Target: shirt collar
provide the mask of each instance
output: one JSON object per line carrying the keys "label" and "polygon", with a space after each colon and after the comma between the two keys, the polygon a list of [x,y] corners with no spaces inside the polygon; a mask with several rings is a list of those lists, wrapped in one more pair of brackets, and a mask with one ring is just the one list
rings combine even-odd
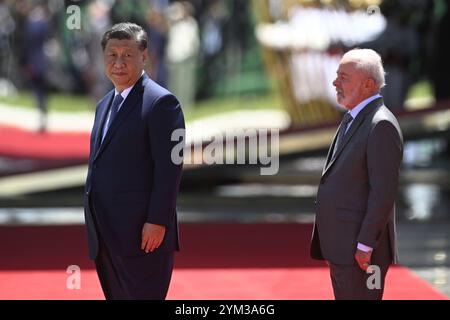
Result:
{"label": "shirt collar", "polygon": [[[120,93],[122,97],[124,101],[126,99],[132,89],[134,85],[130,87],[125,89]],[[118,95],[119,93],[117,90],[118,89],[115,89],[115,93],[114,97]]]}
{"label": "shirt collar", "polygon": [[349,112],[354,120],[361,110],[371,102],[376,99],[382,97],[379,93],[367,98],[361,102],[355,107],[351,110]]}
{"label": "shirt collar", "polygon": [[[122,97],[123,99],[124,100],[125,100],[130,92],[134,86],[136,84],[133,84],[133,85],[123,90],[122,93],[120,93]],[[116,88],[115,91],[114,98],[118,93],[119,95],[119,93]],[[141,74],[141,78],[143,74],[144,76],[144,69]]]}

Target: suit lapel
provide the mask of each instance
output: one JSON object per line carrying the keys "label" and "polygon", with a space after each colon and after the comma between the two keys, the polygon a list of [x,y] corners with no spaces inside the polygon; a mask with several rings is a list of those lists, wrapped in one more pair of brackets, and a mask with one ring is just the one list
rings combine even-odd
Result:
{"label": "suit lapel", "polygon": [[328,167],[329,164],[331,160],[332,154],[332,150],[333,150],[336,143],[337,137],[339,130],[339,128],[338,128],[335,134],[333,140],[332,138],[332,143],[328,151],[328,152],[325,165],[323,169],[322,175],[323,175]]}
{"label": "suit lapel", "polygon": [[107,95],[100,106],[99,104],[99,117],[94,134],[94,142],[93,140],[94,145],[93,152],[95,156],[98,152],[100,146],[103,130],[104,124],[106,120],[110,105],[114,96],[114,90],[107,94]]}
{"label": "suit lapel", "polygon": [[374,111],[379,108],[383,103],[383,98],[378,98],[371,102],[361,110],[353,122],[345,135],[343,140],[336,152],[335,157],[331,158],[332,151],[336,141],[338,129],[333,140],[332,146],[329,150],[326,164],[327,163],[322,175],[323,176],[337,159],[352,137],[365,120],[367,114]]}
{"label": "suit lapel", "polygon": [[[96,154],[94,160],[94,162],[108,145],[117,130],[129,114],[133,107],[139,100],[142,96],[142,92],[144,88],[147,78],[148,77],[144,74],[136,83],[123,103],[113,122],[111,123],[103,141],[98,149]],[[101,140],[101,131],[98,137]],[[105,119],[102,120],[105,121]]]}

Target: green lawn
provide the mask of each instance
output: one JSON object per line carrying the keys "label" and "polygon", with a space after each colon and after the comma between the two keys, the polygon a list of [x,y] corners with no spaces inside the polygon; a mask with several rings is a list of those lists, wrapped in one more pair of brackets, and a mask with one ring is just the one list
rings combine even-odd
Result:
{"label": "green lawn", "polygon": [[[241,96],[222,98],[216,98],[199,102],[194,106],[184,109],[186,120],[189,121],[226,112],[241,110],[281,109],[282,105],[281,99],[275,94],[267,94],[265,95]],[[52,94],[49,97],[49,111],[76,112],[93,110],[95,103],[88,96],[76,95]],[[17,96],[11,97],[0,97],[0,103],[29,108],[35,108],[35,103],[33,97],[30,92],[20,92]],[[411,87],[407,98],[418,98],[429,97],[433,95],[431,85],[425,81],[417,83]]]}
{"label": "green lawn", "polygon": [[203,101],[191,107],[184,110],[186,120],[189,121],[222,113],[241,110],[250,110],[273,109],[282,109],[282,104],[280,99],[274,94],[269,95],[257,96],[247,96],[226,98],[214,99]]}
{"label": "green lawn", "polygon": [[420,81],[411,86],[408,92],[407,99],[416,98],[422,98],[431,97],[434,95],[432,86],[431,85],[428,81]]}
{"label": "green lawn", "polygon": [[[189,121],[217,114],[231,111],[244,110],[271,109],[281,109],[281,101],[274,95],[264,95],[262,96],[248,96],[213,99],[202,101],[191,107],[184,109],[186,120]],[[50,94],[48,103],[50,111],[72,112],[79,112],[93,110],[95,103],[89,97],[78,95]],[[35,103],[33,97],[30,92],[22,92],[14,97],[0,97],[0,103],[29,108],[35,108]]]}
{"label": "green lawn", "polygon": [[[88,96],[80,95],[71,95],[61,94],[50,94],[48,98],[48,106],[50,111],[77,112],[87,111],[95,109],[95,103]],[[20,92],[18,95],[10,97],[0,97],[0,103],[2,103],[21,107],[34,108],[36,104],[33,95],[29,92]]]}

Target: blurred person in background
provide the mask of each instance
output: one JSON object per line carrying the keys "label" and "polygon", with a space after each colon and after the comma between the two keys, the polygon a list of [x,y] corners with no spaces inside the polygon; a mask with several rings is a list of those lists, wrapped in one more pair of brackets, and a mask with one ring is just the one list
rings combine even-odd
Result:
{"label": "blurred person in background", "polygon": [[111,26],[111,22],[109,16],[110,9],[105,0],[93,0],[88,6],[88,28],[86,28],[89,35],[86,47],[89,61],[85,69],[85,77],[87,89],[95,102],[99,101],[110,89],[110,83],[103,71],[103,56],[100,50],[98,50],[98,45],[101,41],[103,35]]}
{"label": "blurred person in background", "polygon": [[[433,14],[431,20],[428,34],[426,35],[429,41],[428,43],[429,57],[428,61],[430,66],[429,75],[434,91],[435,98],[438,103],[444,101],[448,103],[450,100],[450,83],[449,79],[450,69],[450,41],[448,41],[448,32],[450,29],[450,2],[443,0],[436,0],[434,1],[429,1],[430,5],[430,10]],[[450,158],[450,139],[446,140],[445,154],[447,158]]]}
{"label": "blurred person in background", "polygon": [[448,1],[440,0],[435,0],[432,7],[434,14],[431,25],[429,37],[431,39],[430,48],[430,77],[434,90],[436,100],[446,100],[450,99],[450,83],[449,79],[450,69],[450,42],[448,39],[448,32],[450,29],[450,4]]}
{"label": "blurred person in background", "polygon": [[146,14],[150,5],[152,4],[154,0],[132,0],[134,1],[126,0],[114,0],[111,8],[110,15],[111,20],[113,24],[119,23],[123,21],[130,21],[139,25],[145,26],[146,22]]}
{"label": "blurred person in background", "polygon": [[380,7],[381,11],[386,18],[387,24],[383,32],[375,39],[368,42],[361,43],[357,46],[376,50],[381,56],[386,72],[386,82],[388,85],[382,89],[383,98],[389,109],[395,113],[404,109],[404,104],[410,87],[418,78],[420,71],[416,68],[419,50],[419,35],[412,21],[411,17],[416,5],[416,2],[397,0],[383,1]]}
{"label": "blurred person in background", "polygon": [[24,62],[25,70],[28,76],[37,103],[37,107],[40,113],[39,132],[44,132],[47,127],[47,88],[46,75],[48,68],[48,63],[44,48],[46,43],[50,36],[51,26],[48,19],[49,15],[44,4],[36,4],[31,7],[24,26],[24,42],[22,46],[25,50],[24,55]]}
{"label": "blurred person in background", "polygon": [[166,9],[152,8],[148,10],[147,17],[147,31],[151,44],[148,49],[149,55],[148,73],[151,78],[160,85],[164,87],[168,87],[168,71],[166,63],[166,55],[167,39],[168,25],[164,13]]}
{"label": "blurred person in background", "polygon": [[197,84],[196,78],[197,66],[200,45],[198,24],[193,17],[194,8],[190,3],[186,2],[175,2],[170,5],[168,12],[169,25],[167,51],[166,50],[168,68],[169,72],[168,87],[180,100],[184,107],[192,106],[194,102]]}
{"label": "blurred person in background", "polygon": [[0,80],[4,79],[9,80],[11,67],[11,60],[12,50],[10,44],[11,36],[17,26],[12,16],[9,8],[5,0],[0,0]]}
{"label": "blurred person in background", "polygon": [[[326,260],[329,266],[335,299],[377,300],[382,299],[386,274],[391,263],[396,263],[397,257],[395,222],[395,201],[398,189],[399,173],[403,151],[402,133],[395,117],[386,107],[380,92],[385,83],[383,66],[379,55],[371,49],[358,49],[347,52],[342,58],[333,84],[336,88],[337,102],[348,110],[344,116],[330,148],[316,197],[316,215],[311,246],[311,257],[315,259]],[[368,270],[369,265],[378,267],[376,276],[378,280],[374,288],[368,288],[368,278],[372,275]]]}
{"label": "blurred person in background", "polygon": [[223,60],[219,58],[224,51],[225,43],[225,35],[226,24],[230,17],[224,2],[219,0],[214,0],[205,3],[205,7],[199,19],[201,28],[201,36],[200,53],[202,61],[202,66],[203,72],[199,75],[197,93],[197,98],[202,99],[209,98],[213,93],[213,89],[224,75],[226,71],[227,66],[224,66]]}
{"label": "blurred person in background", "polygon": [[170,140],[174,130],[184,129],[184,117],[179,103],[176,97],[150,79],[143,70],[148,60],[148,38],[143,28],[133,23],[119,23],[105,33],[101,42],[103,51],[105,71],[115,88],[98,103],[91,138],[91,146],[85,191],[84,206],[90,258],[94,260],[101,285],[106,299],[165,299],[170,283],[174,260],[174,251],[179,250],[178,227],[176,208],[182,165],[174,162],[171,156],[174,146],[180,143]]}

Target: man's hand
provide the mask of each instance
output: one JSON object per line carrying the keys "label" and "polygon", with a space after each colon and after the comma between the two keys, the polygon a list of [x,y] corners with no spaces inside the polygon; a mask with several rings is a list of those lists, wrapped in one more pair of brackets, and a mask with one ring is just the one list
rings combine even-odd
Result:
{"label": "man's hand", "polygon": [[372,251],[367,252],[357,249],[357,250],[354,257],[358,264],[361,269],[366,272],[368,267],[371,263],[371,259]]}
{"label": "man's hand", "polygon": [[145,223],[142,230],[142,234],[141,249],[147,253],[152,252],[160,246],[163,240],[165,233],[165,226],[157,225],[155,224]]}

